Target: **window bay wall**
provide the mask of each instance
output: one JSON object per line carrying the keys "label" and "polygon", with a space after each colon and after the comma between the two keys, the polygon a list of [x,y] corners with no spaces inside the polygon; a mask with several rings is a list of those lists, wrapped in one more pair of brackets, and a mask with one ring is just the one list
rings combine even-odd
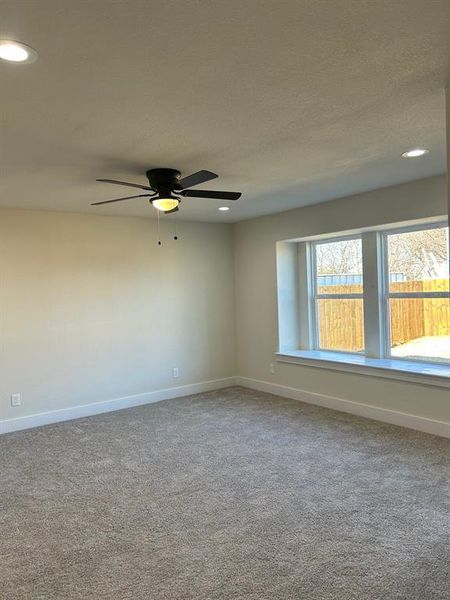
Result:
{"label": "window bay wall", "polygon": [[[445,371],[449,366],[445,358],[445,343],[426,347],[423,340],[415,347],[406,344],[418,338],[447,336],[448,294],[445,260],[433,247],[425,258],[420,249],[420,265],[405,271],[405,264],[418,261],[404,253],[415,244],[405,244],[406,237],[419,230],[432,240],[448,235],[446,176],[436,176],[238,223],[235,227],[236,332],[238,373],[242,384],[308,400],[382,419],[389,413],[396,416],[391,422],[407,421],[409,417],[444,423],[450,422],[450,379]],[[300,350],[316,352],[321,360],[289,356]],[[411,361],[419,364],[419,372],[406,374]],[[348,356],[350,365],[342,365],[342,355]],[[408,313],[417,315],[417,323],[408,317]],[[432,284],[426,269],[433,271]],[[375,360],[387,362],[375,366]]]}

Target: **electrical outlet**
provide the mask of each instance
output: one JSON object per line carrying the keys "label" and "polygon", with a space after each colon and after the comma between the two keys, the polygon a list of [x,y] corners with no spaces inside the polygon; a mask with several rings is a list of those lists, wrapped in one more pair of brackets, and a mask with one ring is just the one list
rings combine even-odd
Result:
{"label": "electrical outlet", "polygon": [[275,372],[275,365],[274,363],[270,363],[269,368],[270,373],[274,374]]}
{"label": "electrical outlet", "polygon": [[179,376],[179,369],[178,367],[174,367],[173,370],[173,378],[178,378]]}
{"label": "electrical outlet", "polygon": [[21,404],[21,394],[19,393],[13,393],[15,394],[11,394],[11,398],[10,399],[12,408],[13,407],[20,406]]}

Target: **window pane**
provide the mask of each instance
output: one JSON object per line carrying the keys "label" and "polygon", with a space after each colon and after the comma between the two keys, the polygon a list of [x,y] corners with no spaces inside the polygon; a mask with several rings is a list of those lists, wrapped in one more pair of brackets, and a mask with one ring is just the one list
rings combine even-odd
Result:
{"label": "window pane", "polygon": [[391,353],[393,357],[398,357],[439,362],[450,362],[450,298],[403,298],[401,299],[390,299],[391,345]]}
{"label": "window pane", "polygon": [[388,245],[389,290],[395,292],[449,291],[449,256],[448,227],[442,227],[387,235]]}
{"label": "window pane", "polygon": [[317,292],[320,294],[333,294],[362,293],[363,289],[362,274],[362,247],[361,238],[347,240],[316,244],[316,280]]}
{"label": "window pane", "polygon": [[335,350],[340,350],[352,352],[364,352],[363,299],[319,299],[317,302],[318,326],[318,341],[320,349]]}

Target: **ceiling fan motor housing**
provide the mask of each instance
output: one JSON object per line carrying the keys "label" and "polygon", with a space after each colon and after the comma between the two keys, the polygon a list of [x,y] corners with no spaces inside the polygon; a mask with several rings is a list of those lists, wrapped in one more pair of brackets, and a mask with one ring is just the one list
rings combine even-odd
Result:
{"label": "ceiling fan motor housing", "polygon": [[181,175],[179,170],[167,168],[158,168],[149,170],[145,173],[148,179],[151,187],[155,190],[157,190],[160,196],[167,195],[170,197],[171,192],[181,190],[179,183]]}

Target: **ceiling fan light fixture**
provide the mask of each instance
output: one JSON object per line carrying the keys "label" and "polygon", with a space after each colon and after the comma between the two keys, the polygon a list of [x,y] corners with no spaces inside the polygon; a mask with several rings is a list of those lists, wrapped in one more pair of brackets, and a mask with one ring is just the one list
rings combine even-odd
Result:
{"label": "ceiling fan light fixture", "polygon": [[166,198],[158,198],[151,201],[154,207],[158,210],[163,212],[167,212],[172,210],[179,206],[179,199],[172,197],[168,197]]}

